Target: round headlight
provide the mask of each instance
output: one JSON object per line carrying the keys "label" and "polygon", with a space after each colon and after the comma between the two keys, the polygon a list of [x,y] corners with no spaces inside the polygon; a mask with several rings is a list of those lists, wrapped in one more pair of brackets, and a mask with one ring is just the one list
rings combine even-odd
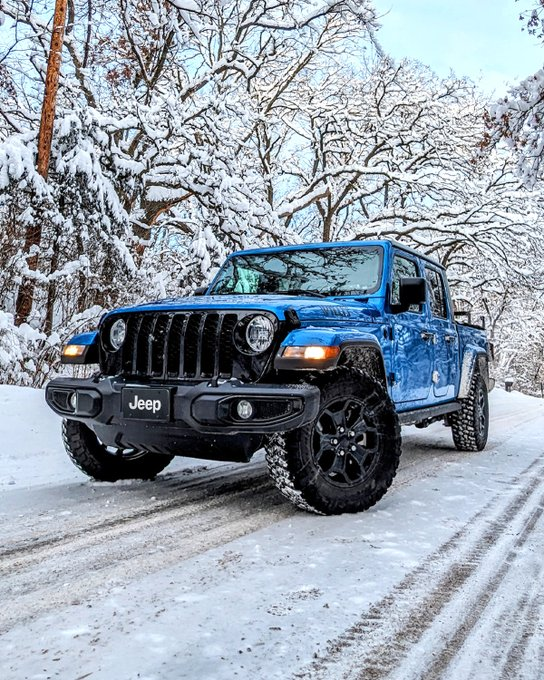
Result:
{"label": "round headlight", "polygon": [[123,319],[119,319],[115,321],[111,327],[109,335],[109,341],[111,346],[114,351],[117,351],[122,345],[126,337],[126,324]]}
{"label": "round headlight", "polygon": [[274,338],[274,324],[270,319],[259,314],[251,319],[246,328],[246,341],[251,350],[256,353],[261,353],[268,349],[272,343]]}

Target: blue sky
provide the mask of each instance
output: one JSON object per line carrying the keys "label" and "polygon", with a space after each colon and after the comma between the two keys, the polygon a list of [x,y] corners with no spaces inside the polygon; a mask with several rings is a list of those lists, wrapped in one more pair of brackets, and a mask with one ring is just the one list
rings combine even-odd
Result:
{"label": "blue sky", "polygon": [[445,76],[452,70],[458,75],[466,75],[479,82],[486,93],[499,96],[506,93],[508,83],[514,84],[533,73],[544,65],[544,45],[540,45],[537,39],[522,31],[523,24],[518,19],[521,10],[531,6],[531,0],[427,0],[374,0],[374,5],[381,17],[380,22],[382,27],[377,36],[385,51],[397,59],[410,57],[430,66],[438,75]]}

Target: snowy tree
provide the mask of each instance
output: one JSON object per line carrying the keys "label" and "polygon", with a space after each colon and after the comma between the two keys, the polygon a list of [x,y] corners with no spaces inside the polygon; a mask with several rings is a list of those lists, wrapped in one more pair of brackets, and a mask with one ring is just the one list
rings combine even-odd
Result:
{"label": "snowy tree", "polygon": [[[482,150],[497,149],[501,157],[510,154],[515,162],[517,175],[528,192],[520,196],[528,207],[529,227],[513,249],[506,240],[505,248],[510,264],[505,276],[489,276],[488,293],[480,297],[479,306],[485,308],[497,340],[499,350],[498,363],[499,373],[502,377],[515,375],[523,389],[537,394],[543,381],[542,372],[544,341],[540,320],[544,309],[543,290],[544,286],[543,267],[544,256],[543,251],[544,234],[542,208],[542,162],[544,155],[544,68],[510,89],[507,95],[489,107],[486,117],[488,129],[482,140]],[[544,40],[544,3],[539,0],[523,9],[520,16],[528,33]]]}
{"label": "snowy tree", "polygon": [[[501,141],[506,143],[516,155],[518,160],[518,172],[526,185],[531,188],[541,176],[542,161],[544,154],[544,69],[540,69],[535,73],[530,75],[517,85],[511,88],[507,95],[491,106],[487,115],[489,131],[484,140],[485,145],[494,145]],[[542,0],[537,0],[530,6],[524,7],[519,16],[529,34],[535,36],[544,42],[544,4]]]}
{"label": "snowy tree", "polygon": [[544,155],[544,69],[541,69],[521,82],[518,86],[511,88],[509,94],[490,108],[488,119],[491,132],[486,136],[485,144],[495,144],[501,140],[516,153],[518,161],[518,171],[525,185],[531,188],[541,177],[542,162]]}
{"label": "snowy tree", "polygon": [[[526,0],[523,1],[519,19],[524,23],[524,30],[526,29],[529,34],[537,37],[542,40],[544,39],[544,0],[534,0],[531,6],[526,5]],[[518,2],[521,0],[515,0]]]}
{"label": "snowy tree", "polygon": [[[14,31],[14,42],[4,56],[1,85],[4,99],[2,130],[5,158],[0,209],[5,225],[1,238],[6,245],[2,307],[9,311],[24,276],[32,277],[36,285],[31,324],[49,334],[68,331],[85,310],[112,306],[123,300],[189,289],[210,275],[229,250],[255,245],[300,240],[297,231],[285,228],[269,201],[251,144],[263,114],[254,93],[265,88],[278,94],[304,80],[309,65],[323,56],[330,58],[342,40],[363,41],[372,35],[374,16],[369,4],[335,0],[321,4],[301,1],[183,2],[120,0],[113,2],[70,1],[59,108],[48,184],[41,183],[33,169],[36,132],[48,42],[47,3],[4,2],[4,12]],[[28,255],[39,259],[36,272],[30,271],[21,246],[24,226],[42,224],[42,243]]]}
{"label": "snowy tree", "polygon": [[430,70],[405,62],[397,66],[385,59],[364,75],[334,71],[306,82],[298,97],[274,106],[275,118],[260,124],[259,154],[271,204],[289,228],[295,225],[306,238],[325,240],[379,237],[399,238],[440,258],[447,265],[467,264],[472,259],[501,257],[506,266],[506,242],[521,241],[533,228],[531,211],[508,154],[478,153],[484,129],[485,102],[472,84],[452,78],[440,82]]}

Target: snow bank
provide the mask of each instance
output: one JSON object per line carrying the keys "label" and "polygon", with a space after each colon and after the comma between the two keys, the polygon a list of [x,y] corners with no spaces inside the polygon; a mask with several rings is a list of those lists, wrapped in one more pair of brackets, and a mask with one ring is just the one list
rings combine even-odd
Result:
{"label": "snow bank", "polygon": [[62,479],[79,479],[80,475],[64,453],[60,432],[60,420],[45,404],[44,391],[31,388],[6,385],[0,385],[0,490],[10,487],[26,486],[56,482]]}

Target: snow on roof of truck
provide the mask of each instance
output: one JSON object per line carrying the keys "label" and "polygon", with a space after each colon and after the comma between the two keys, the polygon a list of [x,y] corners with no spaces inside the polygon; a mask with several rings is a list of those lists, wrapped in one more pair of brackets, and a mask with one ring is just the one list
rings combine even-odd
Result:
{"label": "snow on roof of truck", "polygon": [[392,239],[381,239],[379,240],[362,240],[345,241],[305,243],[244,250],[232,252],[231,256],[246,255],[256,255],[262,253],[270,253],[297,250],[307,250],[319,248],[342,247],[371,246],[394,247],[426,261],[442,269],[445,269],[437,260],[404,244]]}

